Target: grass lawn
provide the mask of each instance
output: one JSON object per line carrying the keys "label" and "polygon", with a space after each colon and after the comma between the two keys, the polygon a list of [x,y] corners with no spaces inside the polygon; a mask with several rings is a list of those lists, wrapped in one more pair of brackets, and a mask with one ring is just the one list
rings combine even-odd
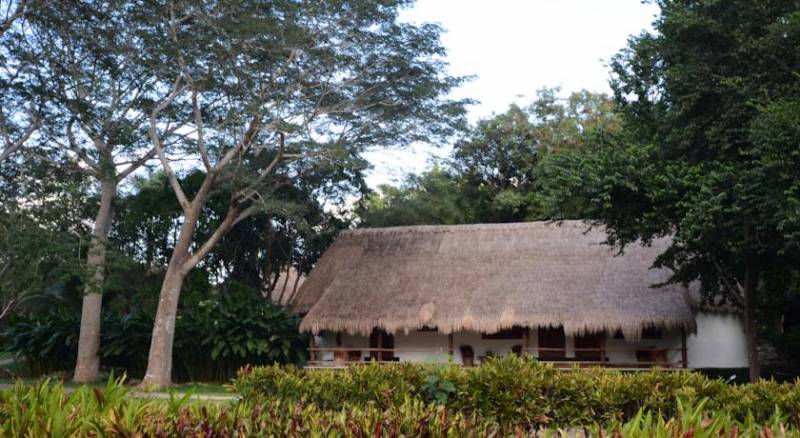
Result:
{"label": "grass lawn", "polygon": [[[225,388],[224,384],[214,383],[190,382],[175,385],[167,389],[155,392],[167,394],[171,392],[180,395],[190,393],[194,396],[202,396],[206,395],[213,396],[232,396],[237,395]],[[106,387],[106,381],[101,381],[87,385],[79,384],[66,380],[61,382],[66,389],[75,389],[82,386],[87,386],[101,388]],[[0,391],[6,390],[15,385],[17,379],[0,379]],[[25,385],[33,385],[45,379],[25,378],[20,379]],[[130,385],[132,390],[139,389],[134,385]]]}

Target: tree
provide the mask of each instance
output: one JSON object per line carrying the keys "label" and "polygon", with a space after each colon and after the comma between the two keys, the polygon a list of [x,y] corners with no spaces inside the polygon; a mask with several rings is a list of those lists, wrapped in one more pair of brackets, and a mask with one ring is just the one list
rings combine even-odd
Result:
{"label": "tree", "polygon": [[[172,350],[177,307],[184,279],[235,225],[259,211],[270,211],[275,190],[288,181],[303,180],[306,163],[334,163],[347,173],[361,163],[360,153],[367,147],[402,145],[421,139],[432,140],[449,135],[463,120],[463,102],[448,101],[441,98],[462,80],[445,76],[439,26],[398,23],[397,12],[407,1],[368,2],[362,1],[298,2],[289,0],[237,2],[184,1],[167,3],[159,25],[171,47],[163,53],[160,83],[169,86],[169,94],[149,112],[149,135],[169,183],[182,210],[182,222],[161,290],[144,385],[162,386],[171,383]],[[220,189],[230,193],[224,217],[214,217],[218,224],[204,243],[192,245],[200,217],[209,213],[207,203]],[[170,154],[180,150],[191,155],[204,177],[197,191],[186,191],[170,162]],[[186,129],[195,134],[175,140]],[[166,127],[183,127],[168,133]],[[168,147],[170,141],[180,144]]]}
{"label": "tree", "polygon": [[380,186],[377,191],[369,194],[362,199],[355,211],[360,227],[378,227],[420,225],[443,225],[473,223],[477,221],[478,210],[470,198],[465,194],[462,178],[439,166],[433,168],[419,175],[409,175],[400,187],[385,185]]}
{"label": "tree", "polygon": [[537,192],[537,180],[541,175],[540,166],[544,157],[593,148],[597,141],[620,130],[620,122],[614,111],[613,101],[608,96],[583,90],[560,98],[558,88],[545,88],[537,91],[537,98],[525,109],[514,104],[504,113],[479,121],[462,140],[456,143],[450,159],[419,175],[409,175],[400,187],[383,186],[363,199],[356,212],[362,226],[375,227],[408,225],[486,223],[511,222],[540,218],[544,215]]}
{"label": "tree", "polygon": [[40,87],[44,84],[37,78],[34,59],[26,57],[20,47],[26,44],[26,27],[25,16],[29,6],[26,0],[0,0],[0,164],[4,163],[17,153],[31,138],[42,122],[43,101],[32,96],[30,92],[32,87]]}
{"label": "tree", "polygon": [[146,58],[151,53],[140,50],[156,30],[150,22],[150,3],[120,1],[106,2],[58,2],[36,1],[30,3],[26,21],[27,28],[14,50],[20,59],[35,60],[35,72],[24,86],[32,100],[46,102],[47,114],[42,124],[37,151],[40,159],[46,159],[89,177],[95,182],[99,199],[94,222],[94,230],[87,258],[88,280],[85,284],[78,357],[74,378],[76,382],[91,382],[98,378],[102,289],[106,273],[107,243],[118,187],[122,181],[155,156],[155,150],[149,143],[146,133],[147,114],[158,91],[149,68],[158,59]]}
{"label": "tree", "polygon": [[467,139],[455,145],[452,162],[455,169],[466,180],[463,189],[466,195],[480,205],[477,220],[481,222],[513,222],[538,218],[541,214],[537,201],[535,187],[541,160],[547,156],[591,148],[598,138],[619,130],[619,121],[614,112],[614,104],[608,96],[584,90],[572,93],[567,98],[559,97],[560,88],[544,88],[536,92],[537,98],[525,109],[512,105],[507,112],[479,122]]}
{"label": "tree", "polygon": [[16,1],[4,1],[2,5],[0,5],[0,24],[0,36],[6,33],[14,24],[18,20],[24,16],[26,5],[26,0],[18,0]]}
{"label": "tree", "polygon": [[30,303],[33,298],[42,294],[47,290],[73,280],[80,282],[89,233],[85,225],[92,215],[91,208],[93,200],[87,192],[87,182],[83,175],[51,167],[46,163],[28,159],[0,169],[0,326],[6,316],[30,311]]}
{"label": "tree", "polygon": [[609,226],[609,242],[623,246],[639,240],[645,243],[658,236],[672,236],[672,246],[656,260],[656,265],[673,269],[673,282],[700,281],[705,300],[723,300],[742,306],[746,327],[751,381],[759,378],[755,308],[760,281],[765,271],[797,266],[800,217],[796,210],[800,199],[799,106],[800,90],[800,6],[795,2],[769,2],[662,0],[654,32],[637,36],[612,60],[613,86],[626,131],[601,143],[592,153],[562,155],[547,165],[544,191],[554,217],[582,216]]}

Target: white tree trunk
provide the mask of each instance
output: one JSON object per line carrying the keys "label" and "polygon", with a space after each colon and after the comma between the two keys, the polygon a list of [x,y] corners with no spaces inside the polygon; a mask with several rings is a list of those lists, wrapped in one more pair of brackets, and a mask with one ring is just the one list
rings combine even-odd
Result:
{"label": "white tree trunk", "polygon": [[96,217],[93,235],[87,259],[87,266],[90,276],[85,287],[83,299],[77,361],[73,381],[80,383],[87,383],[97,381],[100,361],[99,356],[101,329],[102,290],[105,277],[107,241],[111,221],[113,214],[113,204],[117,188],[117,181],[101,181],[101,191],[100,206]]}
{"label": "white tree trunk", "polygon": [[189,254],[188,250],[191,244],[196,224],[199,217],[199,207],[186,214],[183,224],[160,291],[160,297],[154,324],[149,353],[147,370],[142,383],[143,387],[163,387],[171,384],[173,345],[177,312],[179,300],[183,282],[188,271],[185,267]]}
{"label": "white tree trunk", "polygon": [[177,311],[180,294],[185,275],[176,269],[169,269],[162,285],[157,313],[155,319],[149,354],[147,371],[143,380],[143,386],[161,387],[170,385],[171,381],[173,344]]}

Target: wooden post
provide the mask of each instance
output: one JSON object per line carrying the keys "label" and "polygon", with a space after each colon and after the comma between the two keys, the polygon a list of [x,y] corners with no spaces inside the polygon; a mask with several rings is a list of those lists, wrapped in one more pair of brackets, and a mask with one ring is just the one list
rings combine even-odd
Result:
{"label": "wooden post", "polygon": [[600,363],[601,361],[605,367],[606,359],[606,335],[607,335],[605,331],[600,332]]}
{"label": "wooden post", "polygon": [[310,337],[309,344],[310,349],[309,352],[309,361],[312,363],[316,362],[316,355],[317,351],[313,350],[316,346],[315,339],[315,335],[312,334]]}
{"label": "wooden post", "polygon": [[376,355],[377,359],[378,362],[382,362],[384,359],[384,354],[382,350],[383,346],[383,330],[378,330],[377,335],[377,346],[378,350]]}
{"label": "wooden post", "polygon": [[681,327],[681,341],[682,343],[681,348],[682,364],[682,368],[688,368],[687,340],[686,331],[685,327]]}
{"label": "wooden post", "polygon": [[451,361],[454,357],[454,337],[453,333],[449,333],[451,334],[448,334],[448,349]]}
{"label": "wooden post", "polygon": [[521,357],[523,357],[527,356],[529,348],[530,328],[526,326],[523,332],[523,342],[521,352]]}

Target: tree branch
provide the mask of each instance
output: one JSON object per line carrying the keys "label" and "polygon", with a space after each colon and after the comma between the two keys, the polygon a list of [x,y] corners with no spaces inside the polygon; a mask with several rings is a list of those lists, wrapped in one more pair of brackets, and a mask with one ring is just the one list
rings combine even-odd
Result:
{"label": "tree branch", "polygon": [[2,162],[9,158],[13,153],[20,149],[36,130],[40,127],[42,122],[40,114],[38,112],[33,115],[33,119],[20,137],[13,141],[8,134],[5,128],[6,119],[1,110],[0,111],[0,131],[4,138],[6,144],[2,151],[0,151],[0,162]]}
{"label": "tree branch", "polygon": [[177,199],[184,212],[189,212],[190,204],[170,164],[165,152],[160,138],[156,130],[157,118],[158,114],[172,102],[180,93],[184,89],[179,75],[174,84],[172,92],[153,109],[150,116],[150,125],[148,129],[148,134],[170,184]]}
{"label": "tree branch", "polygon": [[144,155],[138,159],[131,162],[129,166],[119,173],[117,178],[119,182],[124,179],[148,161],[156,156],[156,152],[155,148],[152,148]]}
{"label": "tree branch", "polygon": [[205,146],[204,140],[203,123],[202,114],[199,107],[197,97],[197,91],[194,87],[192,90],[192,106],[196,127],[198,147],[203,164],[207,172],[212,172],[212,167],[209,160],[207,150]]}
{"label": "tree branch", "polygon": [[75,153],[78,157],[81,160],[99,176],[102,172],[99,163],[88,156],[84,150],[82,150],[78,144],[72,129],[75,120],[73,117],[67,124],[66,128],[69,145],[69,149]]}
{"label": "tree branch", "polygon": [[24,15],[24,11],[26,4],[26,0],[19,0],[18,5],[13,14],[7,19],[4,22],[0,23],[0,36],[4,34],[12,25],[16,20]]}
{"label": "tree branch", "polygon": [[191,255],[183,264],[181,269],[184,274],[187,273],[203,260],[217,244],[228,231],[241,221],[252,215],[256,210],[255,206],[250,206],[240,211],[237,206],[231,205],[225,218],[210,237],[202,244],[200,248]]}

